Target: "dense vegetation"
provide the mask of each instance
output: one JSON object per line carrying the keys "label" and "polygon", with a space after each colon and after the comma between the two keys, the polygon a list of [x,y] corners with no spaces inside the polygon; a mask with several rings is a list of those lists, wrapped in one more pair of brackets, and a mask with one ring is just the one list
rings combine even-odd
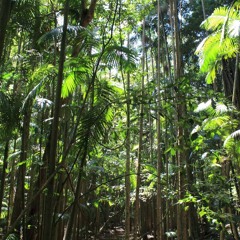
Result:
{"label": "dense vegetation", "polygon": [[239,210],[240,196],[240,141],[239,119],[240,98],[239,54],[240,46],[240,1],[214,0],[90,0],[0,0],[0,215],[0,229],[1,239],[47,240],[107,239],[152,239],[165,240],[240,239],[240,214]]}

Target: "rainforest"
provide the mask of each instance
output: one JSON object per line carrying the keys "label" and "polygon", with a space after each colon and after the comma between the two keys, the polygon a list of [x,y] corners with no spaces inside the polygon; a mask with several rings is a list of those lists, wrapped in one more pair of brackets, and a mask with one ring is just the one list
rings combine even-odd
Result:
{"label": "rainforest", "polygon": [[149,239],[166,240],[240,240],[240,66],[239,60],[240,48],[240,0],[0,0],[0,240],[145,240]]}

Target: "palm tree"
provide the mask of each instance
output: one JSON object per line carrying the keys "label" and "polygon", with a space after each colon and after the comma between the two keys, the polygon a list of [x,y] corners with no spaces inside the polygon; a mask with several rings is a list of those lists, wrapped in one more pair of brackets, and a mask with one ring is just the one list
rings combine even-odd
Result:
{"label": "palm tree", "polygon": [[201,71],[207,73],[206,80],[208,84],[212,83],[218,78],[217,71],[222,68],[222,81],[225,95],[229,100],[233,102],[238,109],[240,109],[240,85],[238,74],[239,69],[238,65],[239,51],[240,41],[239,43],[240,27],[240,16],[239,12],[240,2],[236,1],[229,7],[226,6],[215,9],[211,16],[210,16],[202,23],[202,27],[207,30],[211,32],[199,45],[196,51],[200,58],[200,67]]}

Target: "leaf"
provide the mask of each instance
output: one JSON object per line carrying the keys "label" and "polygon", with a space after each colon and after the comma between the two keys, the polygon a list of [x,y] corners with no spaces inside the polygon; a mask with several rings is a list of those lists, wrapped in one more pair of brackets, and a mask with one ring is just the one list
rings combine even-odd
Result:
{"label": "leaf", "polygon": [[225,148],[229,148],[234,144],[235,144],[234,140],[239,140],[240,138],[240,129],[233,132],[233,133],[226,138],[223,145]]}
{"label": "leaf", "polygon": [[228,107],[224,104],[222,103],[217,103],[216,106],[216,111],[219,113],[225,113],[229,111]]}
{"label": "leaf", "polygon": [[25,109],[26,111],[28,107],[28,103],[32,102],[36,96],[41,90],[43,86],[46,82],[47,78],[45,78],[37,84],[28,94],[26,98],[24,99],[23,104],[21,110],[23,113]]}
{"label": "leaf", "polygon": [[209,131],[217,129],[220,127],[222,128],[224,125],[229,123],[230,119],[230,117],[228,116],[219,116],[212,118],[205,122],[203,129],[207,131]]}
{"label": "leaf", "polygon": [[64,79],[62,87],[62,93],[61,91],[62,98],[66,98],[67,97],[75,91],[77,87],[84,83],[88,79],[91,72],[91,68],[89,62],[89,60],[84,58],[82,58],[78,60],[72,59],[70,59],[67,61],[65,66],[68,66],[68,70],[67,74],[68,74],[66,78]]}
{"label": "leaf", "polygon": [[199,216],[202,217],[206,215],[208,213],[206,211],[202,209],[199,213],[198,211]]}
{"label": "leaf", "polygon": [[5,239],[8,240],[18,240],[18,238],[15,234],[11,234]]}
{"label": "leaf", "polygon": [[137,179],[135,175],[133,174],[131,174],[130,177],[130,181],[132,188],[134,188],[135,190],[137,183]]}
{"label": "leaf", "polygon": [[208,110],[210,108],[212,108],[212,99],[210,99],[206,102],[203,102],[198,105],[198,107],[193,111],[196,112],[200,112]]}
{"label": "leaf", "polygon": [[[61,26],[56,28],[55,28],[41,36],[38,41],[39,44],[49,41],[60,40],[63,32],[63,26]],[[67,28],[68,33],[71,33],[75,35],[76,37],[76,35],[79,31],[84,32],[82,31],[90,33],[84,29],[86,28],[80,26],[76,26],[68,25]]]}
{"label": "leaf", "polygon": [[37,97],[36,99],[36,103],[35,105],[37,108],[44,109],[49,107],[54,103],[50,100],[45,98]]}
{"label": "leaf", "polygon": [[133,50],[123,46],[114,45],[110,45],[104,50],[102,61],[105,62],[110,69],[113,68],[117,68],[121,67],[127,72],[134,70],[136,67],[136,54]]}
{"label": "leaf", "polygon": [[171,148],[170,154],[172,155],[170,156],[175,156],[176,154],[176,150],[173,148]]}

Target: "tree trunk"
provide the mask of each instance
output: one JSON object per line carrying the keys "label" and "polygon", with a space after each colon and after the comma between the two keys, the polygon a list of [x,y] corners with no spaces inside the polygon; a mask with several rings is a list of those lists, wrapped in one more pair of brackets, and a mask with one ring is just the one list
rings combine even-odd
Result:
{"label": "tree trunk", "polygon": [[[59,62],[58,77],[57,86],[54,104],[55,108],[54,109],[53,120],[51,132],[50,150],[49,155],[49,160],[47,168],[47,173],[48,177],[52,175],[55,171],[56,162],[57,158],[57,153],[58,131],[59,122],[61,103],[61,93],[63,78],[63,74],[65,58],[66,40],[67,28],[68,22],[69,0],[66,0],[64,10],[64,21],[62,38],[61,45],[61,49]],[[43,226],[43,240],[52,240],[54,235],[53,226],[54,210],[53,212],[54,206],[54,179],[52,179],[47,188],[47,193],[45,201],[44,217]]]}
{"label": "tree trunk", "polygon": [[[24,197],[25,192],[24,188],[25,180],[26,169],[26,165],[25,161],[27,160],[27,156],[29,137],[29,131],[31,115],[31,107],[32,103],[30,101],[26,106],[24,111],[24,115],[23,124],[21,149],[20,160],[21,165],[19,167],[17,171],[17,181],[15,197],[14,201],[13,210],[11,221],[11,225],[14,223],[19,216],[22,210],[25,206],[25,199],[24,201],[25,195]],[[23,234],[25,231],[25,222],[24,217],[22,222]],[[14,229],[16,229],[18,234],[20,234],[20,225],[19,225]]]}
{"label": "tree trunk", "polygon": [[162,195],[162,188],[161,175],[163,171],[162,157],[161,140],[161,117],[160,113],[161,105],[161,98],[160,85],[161,71],[160,67],[161,59],[161,52],[160,31],[160,16],[161,12],[160,5],[160,0],[158,0],[158,26],[157,30],[158,36],[157,57],[157,62],[156,60],[157,68],[157,117],[156,123],[157,133],[157,205],[156,203],[157,211],[157,223],[156,221],[157,229],[157,237],[156,235],[157,240],[162,240],[164,239],[163,222],[163,213],[162,202],[163,204]]}
{"label": "tree trunk", "polygon": [[9,142],[11,141],[7,140],[5,144],[4,155],[3,160],[3,164],[1,178],[0,195],[0,217],[1,215],[2,205],[4,196],[4,192],[6,176],[6,171],[8,163],[9,146]]}
{"label": "tree trunk", "polygon": [[10,0],[3,0],[1,1],[0,16],[0,65],[3,61],[3,58],[2,60],[4,47],[6,33],[7,27],[8,22],[10,17],[11,7],[12,1]]}
{"label": "tree trunk", "polygon": [[[86,0],[82,0],[81,3],[81,16],[80,25],[85,28],[87,27],[92,20],[93,19],[96,6],[96,4],[98,0],[91,0],[91,2],[89,8],[87,8]],[[76,36],[74,47],[72,51],[72,57],[77,57],[81,49],[82,39],[81,35],[80,37],[79,35],[77,38]]]}
{"label": "tree trunk", "polygon": [[[136,171],[136,191],[135,202],[134,223],[134,240],[137,240],[139,236],[140,232],[140,222],[139,224],[140,218],[140,214],[139,210],[140,206],[140,197],[141,177],[141,169],[142,161],[143,141],[143,129],[144,111],[144,107],[142,102],[140,105],[139,117],[140,115],[139,124],[139,138],[138,151],[138,155]],[[144,79],[145,59],[145,20],[143,20],[142,44],[143,49],[142,56],[142,72],[141,93],[141,101],[143,100],[144,94]]]}
{"label": "tree trunk", "polygon": [[74,200],[72,204],[70,216],[67,226],[64,238],[64,240],[70,240],[75,239],[71,236],[73,236],[73,231],[74,233],[73,227],[75,223],[75,219],[77,215],[78,209],[79,200],[81,192],[81,187],[82,177],[86,163],[86,159],[88,151],[88,137],[90,136],[86,136],[86,142],[84,147],[83,150],[80,167],[79,170],[76,188],[74,194]]}
{"label": "tree trunk", "polygon": [[[177,133],[177,164],[178,168],[177,185],[177,189],[178,195],[177,200],[183,199],[185,195],[185,182],[184,165],[187,158],[186,145],[185,139],[186,137],[186,132],[184,128],[184,124],[186,113],[186,104],[184,96],[179,89],[176,93],[176,98],[177,120],[176,125],[178,126]],[[180,78],[182,75],[182,60],[180,48],[180,37],[178,19],[178,0],[170,0],[170,17],[172,21],[173,35],[173,43],[174,65],[174,72],[175,86],[180,87]],[[187,224],[187,215],[184,210],[184,206],[177,204],[177,236],[178,240],[183,240],[188,239]]]}
{"label": "tree trunk", "polygon": [[[130,195],[131,190],[130,173],[130,143],[131,145],[130,138],[130,74],[128,71],[127,76],[127,87],[126,85],[127,93],[127,97],[126,95],[127,101],[127,114],[126,112],[127,118],[127,126],[126,145],[126,165],[125,188],[126,199],[125,200],[125,239],[129,239],[130,237],[130,233],[131,217],[130,219],[131,214]],[[128,36],[128,48],[130,43],[129,38],[129,34]]]}

